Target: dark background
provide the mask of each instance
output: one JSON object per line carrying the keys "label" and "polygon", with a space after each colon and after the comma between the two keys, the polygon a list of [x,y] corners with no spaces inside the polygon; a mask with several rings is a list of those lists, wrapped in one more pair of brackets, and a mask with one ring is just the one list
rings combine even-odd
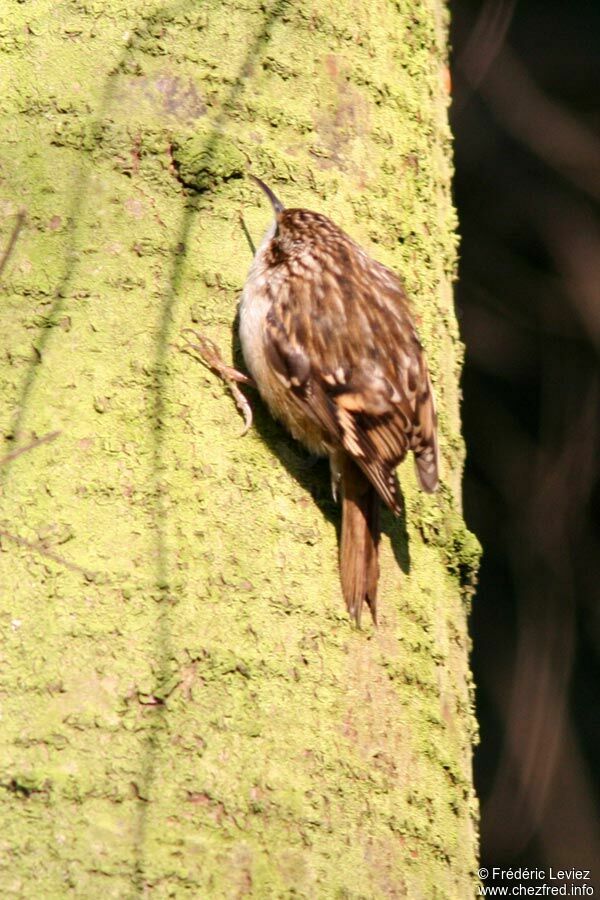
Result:
{"label": "dark background", "polygon": [[468,457],[465,478],[466,521],[482,542],[484,554],[471,620],[481,742],[475,757],[476,785],[481,804],[482,866],[591,868],[597,893],[600,882],[600,521],[599,460],[600,348],[600,2],[527,2],[452,0],[453,90],[452,124],[455,137],[455,197],[460,219],[461,245],[457,303],[467,355],[463,379],[463,415]]}

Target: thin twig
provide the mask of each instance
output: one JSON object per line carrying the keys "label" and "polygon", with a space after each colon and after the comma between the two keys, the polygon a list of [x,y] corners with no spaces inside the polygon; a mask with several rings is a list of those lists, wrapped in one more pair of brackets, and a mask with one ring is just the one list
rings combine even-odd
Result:
{"label": "thin twig", "polygon": [[12,451],[2,458],[0,458],[0,466],[12,460],[34,448],[43,444],[50,442],[60,435],[61,431],[57,430],[47,434],[40,438],[35,439],[31,442],[23,447],[16,449]]}
{"label": "thin twig", "polygon": [[[39,543],[31,542],[8,531],[0,528],[0,536],[53,561],[71,570],[82,574],[89,580],[93,580],[97,574],[65,559],[59,554],[45,548]],[[16,449],[0,459],[0,466],[41,445],[52,441],[60,435],[61,431],[57,430],[32,441],[23,447]]]}
{"label": "thin twig", "polygon": [[251,250],[253,256],[257,255],[256,254],[256,247],[244,220],[242,212],[239,212],[239,220],[243,231]]}
{"label": "thin twig", "polygon": [[93,580],[98,574],[69,561],[60,555],[45,548],[38,543],[32,542],[11,533],[4,529],[0,529],[0,536],[5,538],[21,546],[54,561],[71,570],[79,573],[83,575],[89,580]]}

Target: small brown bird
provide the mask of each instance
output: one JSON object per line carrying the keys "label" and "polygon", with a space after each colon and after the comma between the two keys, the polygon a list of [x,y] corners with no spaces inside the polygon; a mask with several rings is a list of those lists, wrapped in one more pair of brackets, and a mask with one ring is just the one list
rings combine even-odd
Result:
{"label": "small brown bird", "polygon": [[326,216],[303,209],[287,209],[261,180],[252,176],[271,201],[276,216],[255,256],[243,292],[240,308],[240,338],[245,362],[268,409],[313,453],[329,456],[334,497],[342,493],[342,520],[340,570],[343,593],[349,613],[359,625],[363,603],[367,603],[376,622],[380,498],[398,516],[402,507],[395,470],[410,449],[414,452],[421,487],[431,493],[438,487],[437,424],[434,397],[423,350],[418,339],[401,282],[391,270],[376,261]]}

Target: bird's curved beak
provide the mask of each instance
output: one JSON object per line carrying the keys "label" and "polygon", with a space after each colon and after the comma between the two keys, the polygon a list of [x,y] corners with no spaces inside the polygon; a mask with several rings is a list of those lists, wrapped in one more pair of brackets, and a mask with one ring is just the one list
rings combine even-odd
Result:
{"label": "bird's curved beak", "polygon": [[261,189],[265,193],[269,199],[276,215],[282,212],[285,208],[284,206],[274,193],[261,179],[251,173],[249,176]]}

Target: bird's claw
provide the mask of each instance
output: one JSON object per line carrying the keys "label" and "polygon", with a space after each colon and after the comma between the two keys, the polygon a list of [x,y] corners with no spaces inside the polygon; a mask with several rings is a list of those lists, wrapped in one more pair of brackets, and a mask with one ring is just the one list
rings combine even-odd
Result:
{"label": "bird's claw", "polygon": [[[244,428],[240,436],[245,436],[251,428],[253,421],[252,409],[248,401],[238,386],[238,382],[254,386],[253,380],[248,376],[234,368],[224,363],[219,350],[214,342],[192,328],[184,328],[181,333],[185,343],[182,350],[188,353],[193,350],[200,360],[226,383],[233,396],[234,400],[244,419]],[[194,335],[196,343],[189,339],[188,334]]]}

